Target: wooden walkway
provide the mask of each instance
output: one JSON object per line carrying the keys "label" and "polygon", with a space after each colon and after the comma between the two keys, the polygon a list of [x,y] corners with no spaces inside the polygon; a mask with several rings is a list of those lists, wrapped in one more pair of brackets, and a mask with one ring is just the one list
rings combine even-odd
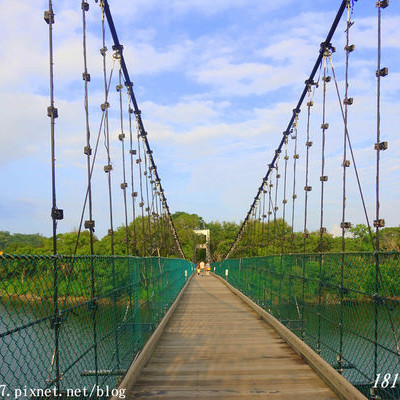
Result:
{"label": "wooden walkway", "polygon": [[128,399],[222,399],[232,400],[241,399],[313,399],[338,399],[335,395],[304,361],[259,316],[217,279],[211,276],[196,277],[192,280],[172,316],[150,359],[144,368],[132,391],[126,394]]}

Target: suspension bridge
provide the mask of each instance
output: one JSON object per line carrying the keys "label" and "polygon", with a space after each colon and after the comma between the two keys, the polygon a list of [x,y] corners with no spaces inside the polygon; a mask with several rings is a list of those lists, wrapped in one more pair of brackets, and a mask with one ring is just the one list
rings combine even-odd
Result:
{"label": "suspension bridge", "polygon": [[[57,200],[57,132],[59,112],[55,91],[57,76],[54,71],[54,26],[57,22],[52,0],[44,14],[44,23],[48,24],[50,100],[47,111],[50,122],[51,152],[51,182],[52,256],[0,254],[0,398],[91,398],[256,399],[399,399],[400,345],[400,276],[399,253],[383,251],[380,238],[386,221],[381,214],[381,161],[384,153],[391,150],[382,134],[381,80],[391,78],[382,56],[382,18],[390,9],[388,0],[376,2],[377,57],[373,73],[376,78],[376,118],[375,137],[370,138],[374,152],[375,180],[368,183],[368,194],[373,186],[375,208],[372,218],[368,210],[366,195],[349,124],[353,102],[349,66],[357,48],[352,42],[353,9],[364,5],[350,0],[343,0],[325,38],[315,55],[315,62],[279,139],[260,185],[236,236],[222,260],[211,263],[211,275],[198,275],[192,262],[188,261],[175,227],[134,89],[124,51],[108,0],[100,0],[97,4],[81,3],[84,108],[86,184],[74,253],[59,255],[57,229],[65,214]],[[100,169],[107,187],[105,202],[108,210],[109,255],[97,255],[95,249],[94,176]],[[352,224],[348,209],[348,196],[357,193],[373,252],[353,252],[346,248],[346,239]],[[97,77],[88,71],[88,14],[93,6],[100,7],[101,71]],[[325,253],[326,222],[332,190],[340,194],[340,210],[341,252]],[[115,225],[115,195],[112,182],[118,179],[122,193],[124,221],[124,237],[117,236]],[[340,180],[332,183],[328,177],[331,131],[342,143],[336,155]],[[103,99],[96,105],[99,117],[95,124],[91,114],[90,84],[94,80],[103,86]],[[79,238],[86,232],[89,237],[90,255],[77,255]],[[344,20],[344,50],[334,48],[338,27]],[[122,177],[114,175],[115,142],[119,145]],[[318,210],[318,232],[311,232],[310,213]],[[110,136],[111,126],[116,120],[120,126],[117,139]],[[318,252],[309,252],[311,236],[317,239]],[[339,115],[340,124],[329,123],[334,111]],[[341,51],[345,58],[336,66],[335,55]],[[116,242],[123,243],[124,255],[116,251]],[[301,232],[295,232],[296,221],[301,221]]]}

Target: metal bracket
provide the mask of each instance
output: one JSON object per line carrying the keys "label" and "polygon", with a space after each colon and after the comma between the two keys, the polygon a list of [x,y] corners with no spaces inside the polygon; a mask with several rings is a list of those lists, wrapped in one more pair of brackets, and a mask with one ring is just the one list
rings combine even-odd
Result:
{"label": "metal bracket", "polygon": [[355,100],[351,97],[349,98],[345,98],[343,101],[344,104],[347,105],[351,105],[353,104],[353,100]]}
{"label": "metal bracket", "polygon": [[51,216],[53,220],[62,220],[64,217],[63,211],[62,209],[52,208],[51,215]]}
{"label": "metal bracket", "polygon": [[90,156],[92,154],[92,150],[90,146],[85,146],[84,149],[84,154]]}
{"label": "metal bracket", "polygon": [[376,71],[376,77],[384,77],[388,75],[388,69],[389,68],[385,67],[381,69]]}
{"label": "metal bracket", "polygon": [[384,142],[377,143],[374,145],[374,149],[376,150],[380,150],[383,151],[388,149],[388,142],[384,141]]}
{"label": "metal bracket", "polygon": [[101,106],[100,106],[102,111],[105,111],[108,107],[109,109],[110,105],[109,102],[104,102],[106,103],[101,104]]}
{"label": "metal bracket", "polygon": [[385,220],[383,219],[377,219],[379,220],[374,220],[374,224],[373,222],[374,227],[378,228],[382,228],[385,227]]}
{"label": "metal bracket", "polygon": [[348,45],[347,47],[347,44],[344,48],[344,50],[349,52],[349,53],[354,51],[355,50],[355,46],[353,43],[352,45]]}
{"label": "metal bracket", "polygon": [[85,229],[94,230],[95,225],[95,221],[93,220],[86,220],[84,223],[84,225]]}
{"label": "metal bracket", "polygon": [[383,9],[387,7],[388,7],[389,3],[389,0],[381,0],[383,1],[378,1],[376,2],[376,6],[381,8]]}
{"label": "metal bracket", "polygon": [[58,109],[54,107],[50,106],[48,107],[47,108],[47,116],[51,118],[51,117],[55,119],[58,118]]}
{"label": "metal bracket", "polygon": [[44,14],[44,19],[47,24],[54,24],[54,13],[51,11],[45,11]]}

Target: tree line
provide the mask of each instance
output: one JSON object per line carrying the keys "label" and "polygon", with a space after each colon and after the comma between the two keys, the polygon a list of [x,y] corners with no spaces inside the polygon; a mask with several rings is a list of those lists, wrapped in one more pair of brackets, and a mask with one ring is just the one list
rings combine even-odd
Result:
{"label": "tree line", "polygon": [[[258,221],[251,222],[231,257],[250,257],[286,253],[297,253],[340,252],[342,248],[342,238],[325,233],[321,241],[319,231],[309,232],[306,236],[301,232],[293,232],[290,225],[278,219],[275,224]],[[144,220],[139,217],[127,227],[122,226],[114,231],[113,242],[114,255],[159,256],[180,258],[167,224],[158,219]],[[182,246],[183,251],[187,259],[197,261],[205,258],[205,251],[201,250],[194,252],[194,244],[203,240],[193,233],[193,229],[209,229],[211,240],[210,246],[212,261],[219,261],[225,256],[231,247],[239,230],[240,225],[234,222],[205,222],[201,216],[184,212],[176,212],[171,216]],[[0,231],[0,251],[11,254],[49,255],[53,253],[52,239],[39,234],[25,234]],[[58,254],[71,255],[76,251],[77,255],[90,255],[90,236],[88,231],[81,232],[78,239],[78,232],[74,231],[57,235]],[[352,252],[367,251],[372,251],[373,247],[368,229],[365,225],[359,224],[349,229],[345,239],[346,251]],[[400,251],[400,226],[383,228],[380,233],[380,248],[384,251]],[[94,253],[100,255],[111,255],[111,245],[110,234],[101,238],[94,236]],[[375,240],[375,234],[372,232],[372,239]]]}

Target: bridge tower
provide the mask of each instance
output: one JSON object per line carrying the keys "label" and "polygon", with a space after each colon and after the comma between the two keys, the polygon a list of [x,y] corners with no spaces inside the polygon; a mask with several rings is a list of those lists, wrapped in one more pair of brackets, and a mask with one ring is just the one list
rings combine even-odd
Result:
{"label": "bridge tower", "polygon": [[197,235],[204,235],[205,237],[205,243],[196,243],[193,250],[193,261],[194,261],[197,248],[198,249],[205,249],[206,251],[206,260],[207,262],[211,262],[210,241],[210,230],[208,229],[194,229],[193,232]]}

